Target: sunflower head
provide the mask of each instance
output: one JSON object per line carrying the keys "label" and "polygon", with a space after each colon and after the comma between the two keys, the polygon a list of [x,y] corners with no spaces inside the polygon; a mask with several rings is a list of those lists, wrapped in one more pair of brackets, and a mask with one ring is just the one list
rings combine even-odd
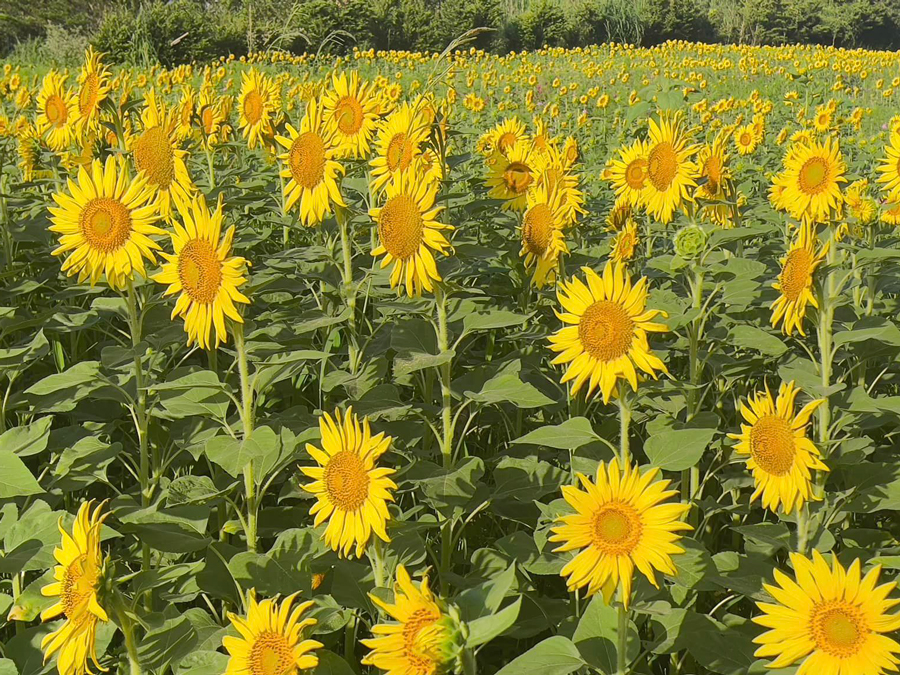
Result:
{"label": "sunflower head", "polygon": [[813,291],[813,274],[827,254],[828,243],[816,251],[817,242],[816,227],[812,222],[805,222],[800,225],[795,240],[787,254],[782,260],[782,269],[777,282],[772,286],[781,293],[773,304],[771,321],[772,327],[782,323],[782,330],[788,336],[795,330],[805,336],[803,324],[807,306],[819,307]]}
{"label": "sunflower head", "polygon": [[784,189],[784,202],[789,213],[798,220],[805,219],[814,222],[824,222],[830,219],[841,207],[843,203],[841,184],[846,182],[845,174],[846,167],[837,142],[830,138],[823,143],[813,141],[791,145],[784,160],[784,170],[777,179]]}

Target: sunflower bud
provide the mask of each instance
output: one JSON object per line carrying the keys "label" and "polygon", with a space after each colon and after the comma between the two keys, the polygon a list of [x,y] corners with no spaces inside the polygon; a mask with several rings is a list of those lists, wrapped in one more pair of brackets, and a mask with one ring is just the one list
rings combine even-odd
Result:
{"label": "sunflower bud", "polygon": [[674,245],[676,253],[681,257],[685,259],[692,259],[698,256],[705,250],[707,242],[707,235],[701,227],[696,225],[687,225],[676,232],[674,239]]}

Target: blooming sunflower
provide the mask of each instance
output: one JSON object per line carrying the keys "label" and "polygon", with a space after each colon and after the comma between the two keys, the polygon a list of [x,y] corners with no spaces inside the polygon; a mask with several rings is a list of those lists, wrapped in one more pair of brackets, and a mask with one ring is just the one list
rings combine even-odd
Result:
{"label": "blooming sunflower", "polygon": [[159,197],[159,210],[165,218],[173,214],[172,199],[188,203],[196,189],[191,180],[185,163],[186,151],[180,149],[176,137],[177,121],[172,111],[167,109],[164,103],[158,100],[154,88],[147,91],[144,108],[141,115],[141,131],[130,139],[130,147],[136,168],[145,174],[148,185],[154,189]]}
{"label": "blooming sunflower", "polygon": [[444,207],[434,206],[439,185],[435,182],[421,179],[414,170],[408,170],[397,175],[386,187],[384,193],[385,201],[383,205],[369,211],[370,216],[377,225],[379,244],[370,254],[375,257],[382,256],[381,264],[382,269],[393,263],[390,280],[392,289],[404,283],[409,297],[420,296],[423,290],[433,291],[433,281],[441,281],[431,249],[446,255],[452,247],[441,230],[453,230],[452,226],[440,223],[437,219]]}
{"label": "blooming sunflower", "polygon": [[734,132],[734,142],[738,152],[741,156],[752,154],[758,146],[759,141],[757,135],[754,131],[754,124],[748,124],[740,127]]}
{"label": "blooming sunflower", "polygon": [[790,214],[797,219],[807,218],[815,222],[822,222],[828,220],[832,211],[839,209],[843,201],[840,184],[846,182],[844,175],[846,168],[837,142],[829,138],[823,143],[811,141],[807,144],[798,144],[791,147],[784,160],[784,170],[778,178],[784,188],[784,201]]}
{"label": "blooming sunflower", "polygon": [[662,116],[659,121],[650,119],[649,139],[647,143],[647,191],[645,199],[646,210],[662,223],[670,222],[676,209],[685,201],[692,201],[692,191],[696,186],[697,167],[690,159],[697,151],[697,147],[688,145],[689,139],[683,128],[680,115]]}
{"label": "blooming sunflower", "polygon": [[313,226],[319,223],[332,212],[332,202],[338,206],[345,206],[337,180],[344,172],[342,165],[335,160],[338,152],[334,133],[323,124],[321,109],[315,101],[309,101],[298,132],[290,123],[286,125],[288,136],[276,136],[276,141],[287,150],[278,157],[286,164],[281,171],[281,176],[289,179],[284,187],[285,209],[289,210],[299,201],[299,217],[304,226]]}
{"label": "blooming sunflower", "polygon": [[455,639],[458,632],[451,617],[443,609],[430,590],[427,575],[423,576],[419,589],[414,585],[403,564],[397,566],[393,605],[370,593],[370,599],[392,618],[395,622],[375,624],[372,628],[373,637],[360,641],[371,650],[361,661],[363,665],[371,665],[391,675],[435,675],[447,671],[459,648]]}
{"label": "blooming sunflower", "polygon": [[83,675],[90,672],[88,657],[101,672],[108,670],[99,664],[96,652],[96,629],[99,621],[107,622],[109,617],[98,601],[98,594],[104,562],[100,546],[100,529],[108,514],[101,514],[106,503],[102,503],[92,510],[93,501],[80,505],[71,535],[64,529],[61,518],[58,526],[62,536],[61,545],[53,550],[57,564],[54,569],[55,582],[41,588],[43,596],[59,598],[56,603],[41,613],[41,621],[48,621],[64,615],[65,621],[56,630],[44,637],[41,643],[45,661],[59,651],[57,667],[60,675]]}
{"label": "blooming sunflower", "polygon": [[892,226],[900,226],[900,202],[892,204],[887,204],[885,209],[881,213],[881,221]]}
{"label": "blooming sunflower", "polygon": [[228,617],[240,636],[223,636],[222,642],[230,657],[224,675],[297,675],[298,671],[315,668],[318,664],[318,658],[314,651],[323,647],[321,642],[303,637],[304,631],[317,623],[316,618],[300,618],[315,604],[312,600],[293,605],[298,593],[292,594],[279,603],[276,599],[266,599],[258,602],[252,589],[248,594],[247,616],[243,617],[229,612]]}
{"label": "blooming sunflower", "polygon": [[376,152],[370,161],[372,169],[371,182],[374,191],[380,191],[393,176],[408,169],[420,153],[420,147],[428,137],[428,129],[424,120],[409,103],[403,103],[380,124],[376,142]]}
{"label": "blooming sunflower", "polygon": [[254,68],[241,73],[242,85],[238,103],[240,111],[239,125],[250,149],[254,149],[266,138],[273,134],[275,116],[279,113],[281,106],[281,94],[277,85],[274,81]]}
{"label": "blooming sunflower", "polygon": [[752,618],[753,622],[769,629],[753,640],[760,645],[754,656],[775,658],[768,666],[772,668],[784,668],[803,659],[796,675],[811,675],[821,673],[844,675],[881,675],[887,671],[896,672],[900,645],[886,634],[900,629],[900,616],[889,612],[899,601],[888,598],[897,582],[878,585],[881,566],[875,564],[863,578],[858,558],[846,570],[834,555],[830,570],[822,555],[814,549],[811,558],[793,552],[790,557],[794,570],[794,580],[776,568],[774,574],[776,585],[764,584],[765,588],[776,603],[757,602],[762,614]]}
{"label": "blooming sunflower", "polygon": [[38,161],[42,151],[40,134],[34,125],[27,123],[24,127],[16,132],[17,148],[17,153],[19,157],[18,165],[21,170],[23,178],[25,182],[30,182],[34,179]]}
{"label": "blooming sunflower", "polygon": [[883,184],[883,189],[887,194],[889,199],[893,201],[900,201],[900,130],[891,130],[888,144],[885,148],[885,152],[886,156],[880,160],[881,164],[877,169],[881,175],[877,178],[877,182]]}
{"label": "blooming sunflower", "polygon": [[546,185],[538,184],[527,193],[527,209],[523,215],[521,231],[522,247],[519,256],[523,256],[526,269],[536,267],[531,282],[537,288],[541,288],[555,279],[560,254],[569,253],[564,238],[564,231],[567,215],[559,193],[547,189]]}
{"label": "blooming sunflower", "polygon": [[386,523],[390,518],[386,503],[393,500],[392,491],[398,486],[388,477],[395,473],[393,469],[375,466],[377,461],[389,448],[392,439],[382,433],[372,436],[368,418],[359,419],[349,408],[343,417],[338,409],[333,417],[326,412],[319,420],[322,449],[307,443],[306,450],[317,463],[318,467],[301,467],[301,471],[314,481],[302,487],[317,497],[309,513],[315,516],[315,527],[329,520],[323,536],[329,546],[340,555],[350,555],[353,550],[358,558],[362,555],[372,533],[387,543]]}
{"label": "blooming sunflower", "polygon": [[562,487],[563,498],[577,513],[560,517],[548,540],[561,543],[556,552],[578,551],[577,555],[564,566],[560,573],[567,581],[569,591],[587,586],[588,596],[601,590],[606,603],[610,602],[616,588],[621,584],[624,605],[628,607],[635,567],[657,588],[655,569],[669,575],[677,574],[671,556],[684,552],[677,544],[681,536],[676,532],[694,529],[679,519],[691,508],[687,503],[662,503],[678,494],[678,490],[667,490],[669,480],[655,480],[659,473],[658,467],[643,472],[634,464],[621,469],[615,458],[607,466],[603,461],[598,465],[595,483],[582,473],[575,474],[584,489],[569,485]]}
{"label": "blooming sunflower", "polygon": [[46,141],[51,150],[59,152],[67,148],[74,141],[75,127],[75,122],[78,116],[78,101],[75,92],[67,89],[65,85],[67,77],[52,69],[43,79],[41,89],[37,98],[38,113],[35,121],[38,130],[42,135],[46,135]]}
{"label": "blooming sunflower", "polygon": [[773,287],[781,293],[772,306],[771,326],[776,326],[783,321],[782,328],[784,334],[789,335],[796,329],[802,337],[806,335],[803,326],[807,304],[819,308],[813,290],[813,273],[825,258],[828,246],[827,242],[817,253],[816,248],[817,238],[815,225],[809,222],[805,222],[800,225],[797,236],[788,253],[781,261],[782,270]]}
{"label": "blooming sunflower", "polygon": [[360,82],[357,72],[351,72],[349,76],[344,73],[332,74],[332,88],[322,97],[322,103],[326,125],[334,133],[340,157],[358,158],[368,156],[370,149],[370,141],[375,131],[378,118],[378,100],[372,95],[369,83]]}
{"label": "blooming sunflower", "polygon": [[613,393],[620,378],[625,380],[637,391],[638,378],[635,366],[656,380],[658,371],[668,373],[664,363],[649,351],[647,332],[667,332],[667,326],[653,322],[654,318],[663,313],[658,310],[646,310],[647,280],[644,276],[634,286],[623,265],[608,261],[601,276],[589,268],[583,268],[587,283],[577,278],[562,283],[558,293],[558,299],[564,311],[556,314],[566,325],[550,337],[551,349],[559,354],[552,360],[552,364],[569,364],[561,382],[573,381],[572,394],[576,394],[586,382],[588,397],[599,386],[605,404]]}
{"label": "blooming sunflower", "polygon": [[574,225],[579,217],[587,213],[584,207],[585,199],[584,194],[579,188],[579,177],[572,169],[572,163],[568,161],[560,150],[551,145],[543,152],[533,152],[533,173],[534,185],[544,185],[550,193],[558,193],[564,212],[566,227]]}
{"label": "blooming sunflower", "polygon": [[[235,226],[230,227],[221,239],[223,217],[221,197],[214,213],[210,213],[205,198],[200,194],[189,204],[177,203],[183,225],[173,220],[172,243],[175,254],[159,253],[167,261],[152,279],[168,286],[163,296],[179,295],[170,317],[183,316],[188,347],[195,342],[203,349],[214,349],[227,340],[225,316],[237,323],[244,323],[234,304],[238,302],[246,304],[250,302],[238,289],[246,283],[244,258],[230,255]],[[211,341],[211,330],[215,326],[215,340]]]}
{"label": "blooming sunflower", "polygon": [[512,117],[504,120],[493,127],[487,134],[488,147],[501,153],[505,154],[514,147],[519,144],[528,144],[531,142],[527,133],[525,123],[517,117]]}
{"label": "blooming sunflower", "polygon": [[97,133],[100,129],[100,106],[108,95],[111,89],[109,82],[110,74],[108,69],[101,61],[101,55],[89,47],[85,55],[85,62],[81,69],[78,79],[80,87],[78,98],[78,115],[76,121],[76,132],[83,137],[87,131]]}
{"label": "blooming sunflower", "polygon": [[79,283],[89,278],[93,286],[105,272],[110,288],[122,290],[136,271],[145,276],[144,257],[155,264],[154,251],[160,248],[149,236],[163,234],[162,230],[152,224],[159,219],[157,205],[153,200],[153,189],[148,185],[146,175],[130,179],[123,159],[109,156],[104,166],[99,160],[94,160],[89,171],[84,166],[79,169],[76,182],[69,179],[69,193],[56,193],[52,196],[58,207],[49,207],[53,224],[48,229],[60,235],[58,247],[53,251],[53,255],[69,254],[62,266],[69,276],[78,273]]}
{"label": "blooming sunflower", "polygon": [[617,205],[620,200],[628,203],[633,209],[644,205],[647,196],[648,176],[647,146],[644,141],[637,139],[629,146],[618,149],[618,158],[609,160],[604,177],[611,182],[616,195]]}
{"label": "blooming sunflower", "polygon": [[791,382],[781,384],[776,400],[767,389],[750,397],[747,405],[741,403],[741,414],[746,424],[741,424],[741,434],[728,434],[731,439],[739,441],[734,450],[740,455],[747,456],[746,465],[753,475],[756,486],[751,501],[761,496],[763,507],[776,511],[780,504],[787,514],[795,509],[799,510],[805,501],[816,499],[811,490],[811,469],[829,471],[819,458],[819,451],[806,436],[806,427],[812,414],[825,400],[820,398],[809,403],[794,416],[794,405],[800,390]]}
{"label": "blooming sunflower", "polygon": [[504,154],[498,151],[494,151],[487,161],[488,167],[488,175],[485,181],[491,198],[505,200],[502,206],[503,210],[523,211],[528,203],[526,195],[534,180],[533,172],[534,160],[531,149],[530,144],[519,144],[511,148]]}
{"label": "blooming sunflower", "polygon": [[613,231],[619,231],[632,219],[633,211],[632,207],[627,199],[621,198],[617,199],[607,215],[605,222],[607,229]]}
{"label": "blooming sunflower", "polygon": [[610,256],[613,261],[624,264],[631,260],[639,243],[637,225],[633,219],[629,219],[626,223],[617,233],[613,241]]}
{"label": "blooming sunflower", "polygon": [[197,94],[192,86],[185,84],[182,88],[182,95],[178,103],[174,109],[175,125],[175,138],[180,141],[184,140],[190,137],[193,132],[193,122],[197,105]]}
{"label": "blooming sunflower", "polygon": [[215,147],[223,139],[222,131],[227,122],[226,106],[223,98],[218,97],[214,88],[211,83],[207,82],[201,87],[198,100],[196,120],[200,130],[201,138],[206,147]]}
{"label": "blooming sunflower", "polygon": [[732,212],[727,200],[731,198],[731,173],[727,163],[728,158],[724,133],[716,137],[712,144],[705,144],[697,154],[697,165],[699,169],[699,177],[702,181],[695,192],[694,198],[708,203],[703,204],[701,211],[702,215],[712,222],[724,227],[731,224]]}

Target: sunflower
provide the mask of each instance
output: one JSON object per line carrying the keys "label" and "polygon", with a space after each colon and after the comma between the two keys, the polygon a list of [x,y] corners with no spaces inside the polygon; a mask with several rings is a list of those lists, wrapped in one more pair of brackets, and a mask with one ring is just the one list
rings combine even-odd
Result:
{"label": "sunflower", "polygon": [[488,159],[488,175],[485,181],[491,198],[505,200],[502,210],[524,211],[527,203],[527,192],[534,181],[533,169],[535,164],[533,155],[529,144],[519,144],[509,149],[505,154],[494,151]]}
{"label": "sunflower", "polygon": [[385,202],[381,207],[370,209],[369,214],[377,226],[379,244],[371,253],[372,257],[383,256],[380,267],[384,268],[393,263],[390,281],[392,289],[404,283],[409,297],[420,296],[423,290],[431,292],[433,288],[433,281],[441,281],[431,249],[447,255],[451,247],[442,230],[453,230],[452,226],[440,223],[437,219],[444,207],[434,206],[439,185],[435,182],[423,180],[411,169],[397,175],[386,187],[384,194]]}
{"label": "sunflower", "polygon": [[734,132],[734,142],[738,152],[741,156],[752,154],[758,146],[758,139],[752,124],[748,124],[740,127]]}
{"label": "sunflower", "polygon": [[629,219],[626,223],[617,233],[613,241],[610,254],[612,260],[619,263],[626,263],[632,259],[639,242],[637,226],[633,219]]}
{"label": "sunflower", "polygon": [[201,88],[198,99],[196,120],[199,128],[202,141],[206,147],[216,147],[223,138],[222,130],[227,124],[227,114],[224,99],[217,97],[215,90],[211,83],[205,82]]}
{"label": "sunflower", "polygon": [[880,160],[881,164],[878,168],[880,175],[877,179],[878,182],[883,184],[883,189],[887,194],[888,198],[893,201],[900,201],[900,130],[891,130],[888,144],[885,149],[886,157]]}
{"label": "sunflower", "polygon": [[281,106],[281,95],[278,87],[274,81],[254,68],[241,73],[242,85],[238,103],[240,108],[239,125],[250,149],[254,149],[265,139],[273,134],[274,128],[274,118],[279,113]]}
{"label": "sunflower", "polygon": [[705,144],[698,153],[697,160],[701,182],[694,194],[694,198],[708,203],[702,204],[701,211],[702,215],[712,222],[724,227],[730,225],[732,216],[731,207],[727,202],[732,198],[731,177],[726,150],[726,137],[723,133],[714,138],[713,144]]}
{"label": "sunflower", "polygon": [[618,198],[607,215],[605,222],[607,229],[616,232],[620,230],[632,219],[633,211],[632,207],[627,198]]}
{"label": "sunflower", "polygon": [[357,558],[362,555],[373,531],[382,541],[389,542],[385,524],[390,518],[386,503],[393,501],[392,491],[398,487],[389,477],[394,473],[393,469],[375,466],[377,461],[389,448],[392,439],[382,433],[372,436],[368,418],[359,419],[349,408],[343,417],[338,409],[333,417],[326,412],[319,420],[322,449],[307,443],[306,450],[317,463],[318,467],[301,467],[301,471],[313,481],[302,488],[316,496],[316,501],[309,513],[315,516],[315,527],[329,520],[323,536],[330,548],[340,555],[350,556],[354,551]]}
{"label": "sunflower", "polygon": [[312,600],[293,605],[298,593],[292,594],[279,603],[276,599],[266,599],[258,602],[252,589],[248,594],[247,616],[243,617],[230,612],[227,616],[240,636],[224,636],[221,642],[230,655],[224,675],[298,675],[299,671],[316,668],[319,662],[314,650],[322,648],[323,644],[317,641],[303,638],[304,631],[318,622],[313,618],[300,618],[315,604]]}
{"label": "sunflower", "polygon": [[784,161],[784,170],[778,179],[784,188],[784,199],[789,213],[796,219],[806,218],[816,222],[822,222],[828,220],[832,212],[840,208],[843,201],[840,184],[846,182],[844,175],[846,168],[837,143],[829,138],[823,143],[812,141],[807,144],[798,144],[790,147]]}
{"label": "sunflower", "polygon": [[36,125],[40,133],[46,136],[47,143],[51,150],[58,152],[64,150],[74,141],[75,123],[78,116],[78,100],[74,91],[67,89],[65,85],[67,77],[52,69],[43,79],[41,89],[37,98],[38,113],[36,119]]}
{"label": "sunflower", "polygon": [[103,522],[109,514],[100,514],[106,503],[102,503],[92,510],[93,501],[80,505],[70,536],[63,527],[61,518],[58,526],[62,536],[61,545],[53,551],[57,564],[54,569],[55,582],[41,588],[43,596],[59,598],[56,603],[41,613],[41,621],[48,621],[64,615],[65,621],[56,630],[44,637],[41,643],[45,661],[59,651],[57,666],[60,675],[84,675],[91,672],[88,657],[101,672],[108,670],[99,664],[96,652],[96,630],[98,622],[106,622],[110,619],[97,598],[104,561],[100,547],[100,532]]}
{"label": "sunflower", "polygon": [[286,164],[281,171],[281,176],[289,179],[284,187],[285,209],[289,210],[299,201],[299,219],[304,226],[314,226],[332,213],[332,203],[340,207],[345,206],[337,180],[344,172],[342,165],[336,161],[337,151],[335,134],[323,124],[321,109],[315,101],[309,101],[298,132],[290,123],[286,125],[288,136],[276,136],[276,141],[287,150],[278,157]]}
{"label": "sunflower", "polygon": [[609,261],[605,266],[602,277],[589,268],[583,268],[587,283],[577,278],[562,283],[557,295],[564,311],[556,314],[567,325],[550,337],[551,349],[560,354],[552,360],[552,364],[569,364],[561,383],[573,380],[572,395],[576,394],[584,384],[588,382],[588,397],[599,386],[605,404],[613,394],[618,380],[625,379],[636,392],[638,380],[636,367],[656,380],[658,371],[668,373],[664,363],[649,351],[647,332],[667,332],[667,327],[652,320],[663,312],[645,309],[647,294],[647,279],[643,276],[634,286],[623,265]]}
{"label": "sunflower", "polygon": [[371,183],[374,191],[380,191],[393,176],[408,169],[420,154],[420,147],[428,137],[428,129],[424,120],[409,103],[403,103],[380,124],[376,142],[376,152],[370,162],[372,168]]}
{"label": "sunflower", "polygon": [[449,671],[459,649],[458,630],[452,617],[444,610],[430,590],[427,575],[423,576],[419,589],[414,585],[403,564],[397,566],[393,605],[374,594],[370,594],[371,600],[395,621],[372,626],[373,637],[361,641],[364,646],[371,650],[360,662],[364,665],[370,665],[391,675],[435,675]]}
{"label": "sunflower", "polygon": [[144,108],[141,115],[141,131],[131,138],[129,146],[137,169],[145,174],[148,185],[154,189],[159,197],[159,210],[165,218],[173,214],[172,203],[173,199],[183,202],[191,202],[191,196],[196,190],[188,173],[185,161],[187,152],[179,148],[175,131],[177,122],[172,111],[167,109],[163,101],[159,101],[153,88],[147,91]]}
{"label": "sunflower", "polygon": [[818,449],[806,436],[806,427],[813,412],[825,401],[818,398],[806,405],[798,414],[794,415],[795,402],[800,390],[791,382],[781,384],[776,400],[767,389],[748,398],[748,405],[741,403],[741,414],[746,424],[741,424],[741,434],[728,434],[731,439],[739,441],[734,452],[747,457],[746,465],[753,475],[756,486],[751,501],[761,496],[763,507],[776,511],[780,504],[786,513],[800,509],[805,501],[817,499],[811,491],[811,469],[828,471],[827,466],[822,463]]}
{"label": "sunflower", "polygon": [[825,258],[828,247],[827,243],[816,253],[817,240],[816,227],[813,223],[805,222],[800,225],[797,236],[788,253],[781,261],[782,270],[773,287],[781,293],[772,306],[771,326],[776,326],[783,321],[782,329],[785,335],[791,335],[795,329],[803,336],[807,335],[802,326],[808,304],[818,308],[818,304],[813,292],[813,273]]}
{"label": "sunflower", "polygon": [[584,193],[579,189],[579,176],[572,171],[572,164],[566,160],[562,152],[554,146],[548,146],[543,153],[533,152],[533,173],[534,185],[544,185],[550,193],[558,193],[564,212],[566,227],[574,225],[579,217],[587,213],[584,207],[585,199]]}
{"label": "sunflower", "polygon": [[814,549],[811,558],[795,553],[790,554],[795,579],[776,569],[774,575],[777,585],[763,585],[776,603],[757,602],[762,614],[753,618],[754,623],[769,629],[753,640],[760,645],[754,656],[775,658],[768,666],[772,668],[785,668],[803,659],[796,675],[810,675],[820,673],[844,675],[881,675],[887,671],[895,672],[899,663],[900,645],[886,634],[900,629],[900,616],[889,612],[899,601],[888,598],[897,582],[878,585],[881,566],[876,564],[863,578],[858,558],[846,570],[834,555],[830,570],[822,555]]}
{"label": "sunflower", "polygon": [[[177,203],[183,225],[173,220],[172,243],[175,254],[159,253],[167,261],[152,279],[160,283],[169,284],[163,296],[179,295],[170,317],[183,316],[188,347],[195,342],[203,349],[214,349],[227,340],[225,316],[239,324],[243,321],[234,304],[251,302],[238,289],[248,281],[244,275],[246,262],[243,257],[230,256],[235,227],[230,227],[221,239],[223,217],[221,196],[215,212],[210,213],[205,198],[200,194],[189,204]],[[211,330],[215,326],[215,340],[211,341]]]}
{"label": "sunflower", "polygon": [[197,104],[197,94],[191,85],[184,85],[182,88],[182,95],[180,100],[174,109],[175,127],[175,138],[180,141],[184,140],[190,137],[193,132],[193,122]]}
{"label": "sunflower", "polygon": [[615,458],[607,465],[602,461],[597,468],[596,483],[580,472],[575,474],[584,489],[569,485],[562,487],[563,498],[577,513],[560,517],[548,541],[561,543],[556,552],[579,551],[560,571],[561,576],[566,577],[569,591],[587,586],[588,596],[600,591],[608,605],[615,590],[621,583],[623,604],[627,607],[630,601],[633,574],[635,567],[658,589],[655,570],[673,576],[677,573],[671,557],[684,551],[677,543],[681,536],[676,532],[694,529],[679,519],[691,508],[689,503],[661,503],[678,494],[678,490],[667,490],[669,480],[655,480],[660,473],[657,467],[643,472],[634,464],[621,469]]}
{"label": "sunflower", "polygon": [[612,183],[616,196],[617,204],[621,201],[635,208],[643,206],[646,200],[648,189],[648,163],[647,156],[648,150],[645,142],[638,139],[629,146],[618,149],[618,158],[609,160],[604,177]]}
{"label": "sunflower", "polygon": [[370,149],[370,141],[375,131],[378,115],[378,101],[371,93],[370,85],[366,82],[361,83],[356,72],[351,72],[349,76],[344,73],[332,74],[332,88],[322,97],[322,103],[326,125],[334,133],[340,157],[358,158],[368,156]]}
{"label": "sunflower", "polygon": [[556,141],[549,131],[546,124],[542,118],[535,116],[532,121],[534,128],[534,132],[532,136],[532,145],[536,153],[544,153],[551,147],[555,147]]}
{"label": "sunflower", "polygon": [[487,132],[487,137],[488,147],[504,155],[515,146],[521,144],[527,144],[531,143],[527,133],[525,124],[517,116],[503,120]]}
{"label": "sunflower", "polygon": [[697,168],[689,158],[697,152],[697,147],[688,145],[688,137],[683,128],[680,116],[677,114],[673,116],[663,115],[659,121],[650,120],[649,139],[647,143],[647,191],[645,202],[647,211],[664,224],[670,222],[676,209],[685,201],[692,201],[692,189],[696,187]]}
{"label": "sunflower", "polygon": [[41,138],[39,133],[35,126],[28,122],[22,129],[16,132],[17,148],[17,153],[19,157],[18,165],[22,173],[22,177],[25,182],[30,182],[34,179],[38,161],[42,153]]}
{"label": "sunflower", "polygon": [[89,131],[96,133],[100,132],[100,106],[107,97],[111,89],[109,82],[110,74],[108,69],[101,61],[101,55],[89,47],[85,55],[85,63],[81,69],[78,79],[80,87],[78,98],[78,114],[76,122],[76,129],[79,135],[83,136]]}
{"label": "sunflower", "polygon": [[567,215],[558,191],[549,191],[545,185],[539,183],[527,193],[527,208],[522,218],[521,234],[522,244],[520,255],[524,257],[524,263],[527,270],[534,264],[535,269],[531,283],[537,288],[543,288],[547,283],[555,280],[560,254],[569,253],[564,238],[564,231]]}
{"label": "sunflower", "polygon": [[79,284],[88,278],[93,286],[105,272],[109,286],[118,290],[123,289],[136,271],[145,277],[144,258],[155,264],[154,251],[160,248],[149,236],[163,234],[162,230],[152,224],[159,218],[157,205],[153,200],[153,190],[148,184],[145,176],[130,179],[123,159],[109,156],[104,166],[99,160],[94,160],[89,171],[84,166],[79,169],[76,182],[69,179],[69,193],[54,193],[53,198],[58,207],[49,207],[53,224],[48,229],[60,235],[60,245],[53,251],[53,255],[69,254],[62,266],[69,276],[78,273]]}
{"label": "sunflower", "polygon": [[881,221],[892,226],[900,226],[900,202],[891,204],[887,204],[881,214]]}

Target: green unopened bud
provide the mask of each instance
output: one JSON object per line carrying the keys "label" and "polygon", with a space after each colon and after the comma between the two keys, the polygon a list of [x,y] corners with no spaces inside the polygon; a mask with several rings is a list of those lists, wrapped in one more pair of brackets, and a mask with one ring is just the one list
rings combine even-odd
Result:
{"label": "green unopened bud", "polygon": [[707,234],[700,226],[694,225],[687,225],[676,232],[674,239],[674,245],[676,253],[681,257],[685,259],[692,259],[698,256],[705,250],[707,242]]}

